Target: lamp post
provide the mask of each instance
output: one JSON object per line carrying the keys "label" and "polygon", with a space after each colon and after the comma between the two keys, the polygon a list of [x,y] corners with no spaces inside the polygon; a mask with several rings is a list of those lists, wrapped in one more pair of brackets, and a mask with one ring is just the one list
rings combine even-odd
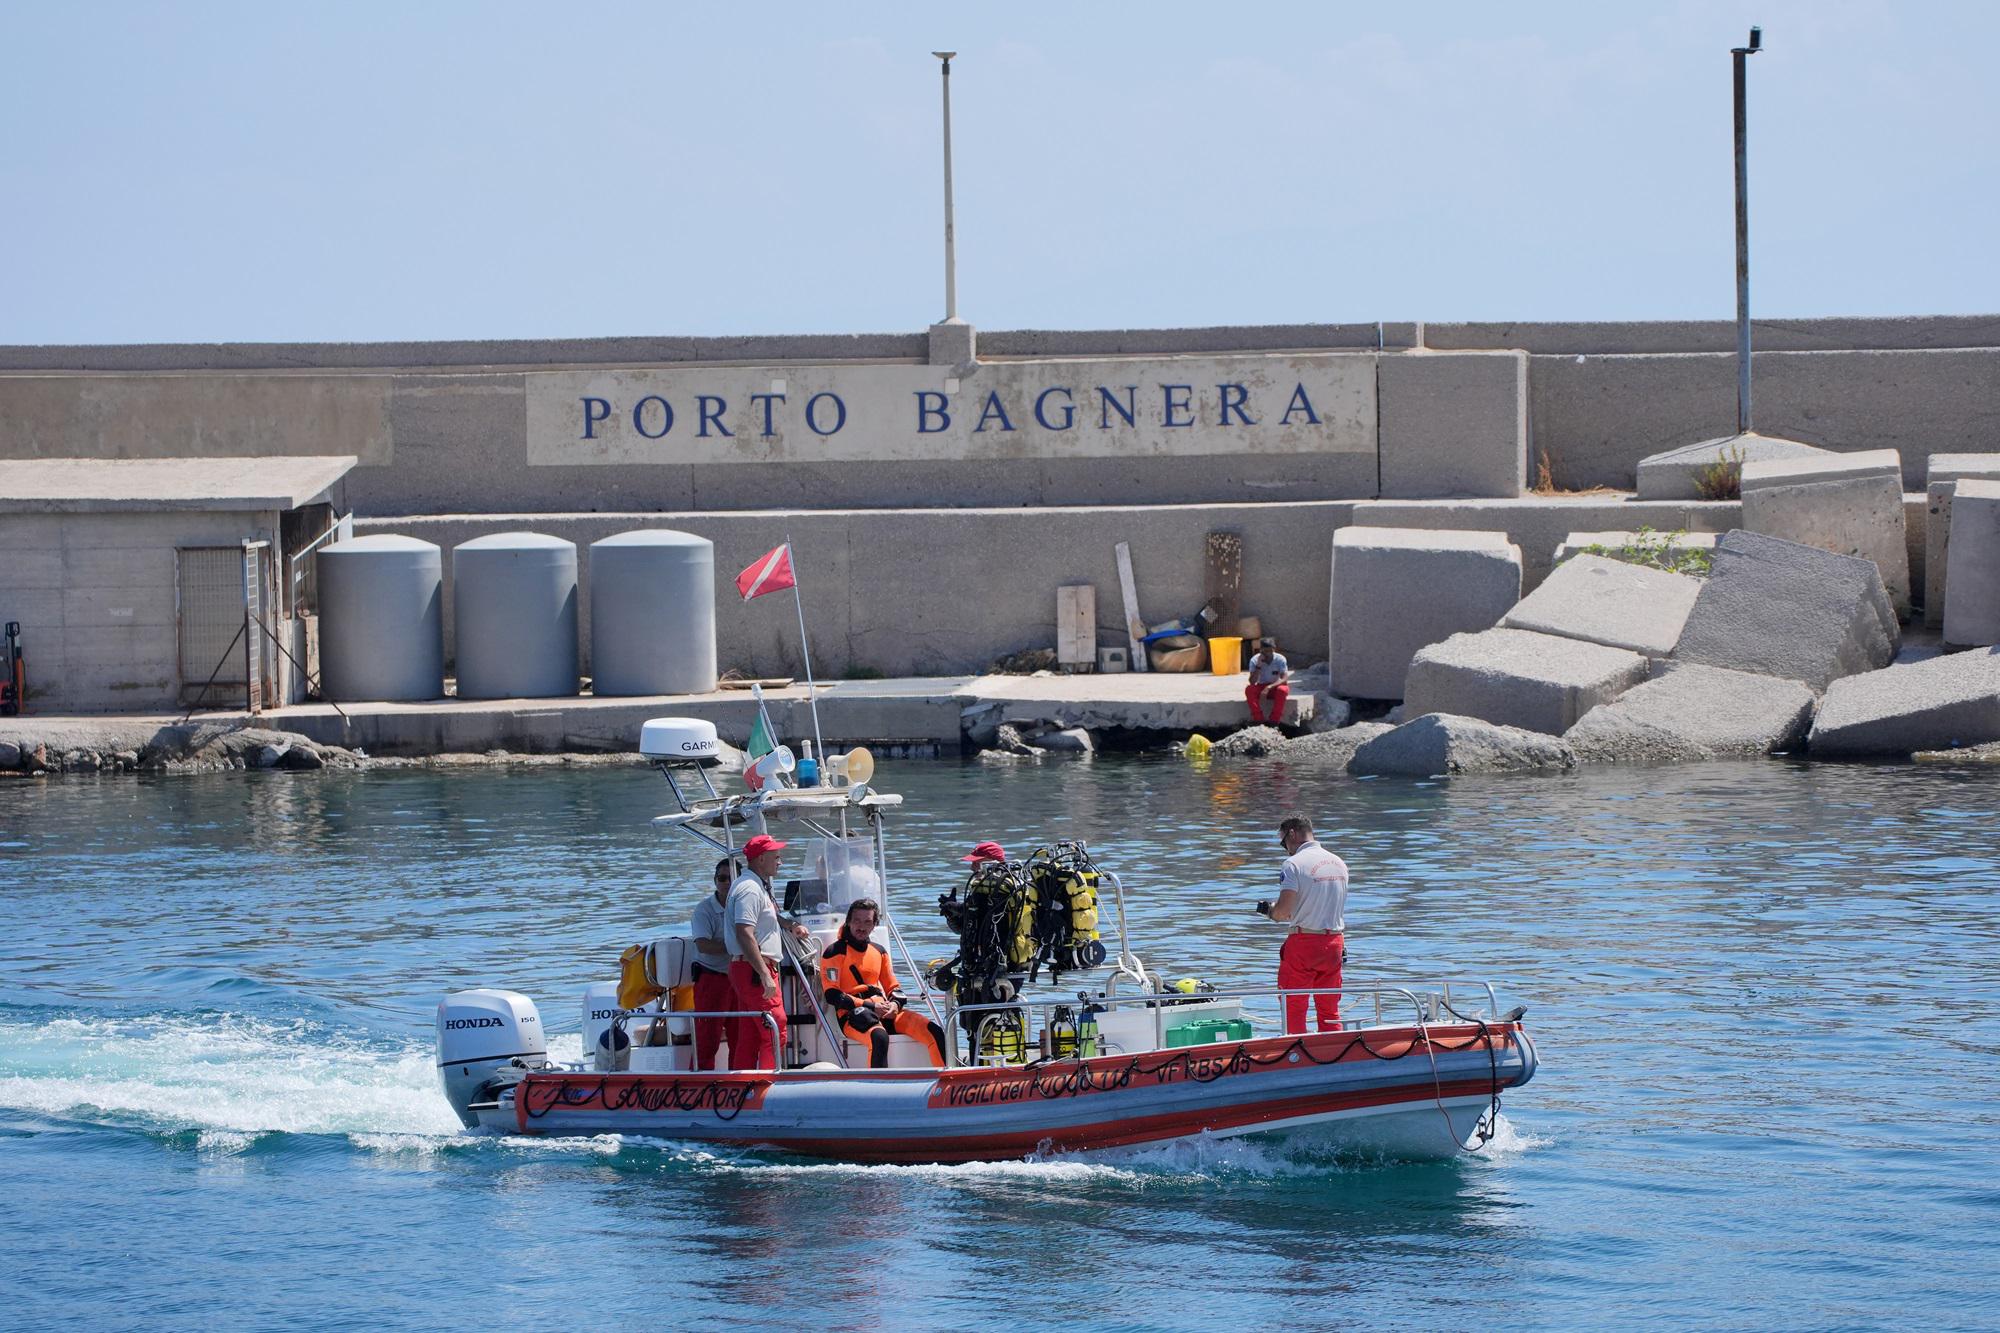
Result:
{"label": "lamp post", "polygon": [[957,320],[955,285],[955,248],[953,208],[951,111],[949,84],[951,61],[957,52],[939,51],[931,53],[941,61],[943,122],[945,291],[946,302],[945,322]]}
{"label": "lamp post", "polygon": [[1751,27],[1747,45],[1733,48],[1735,201],[1737,328],[1737,434],[1746,434],[1752,430],[1751,329],[1750,331],[1746,127],[1746,58],[1761,49],[1761,27]]}

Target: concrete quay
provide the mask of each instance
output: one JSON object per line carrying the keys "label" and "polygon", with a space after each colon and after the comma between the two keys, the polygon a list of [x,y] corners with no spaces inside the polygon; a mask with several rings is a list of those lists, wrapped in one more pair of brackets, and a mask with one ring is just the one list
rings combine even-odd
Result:
{"label": "concrete quay", "polygon": [[[1098,731],[1135,730],[1225,734],[1249,723],[1241,675],[1088,674],[1071,676],[963,676],[829,682],[818,685],[820,729],[825,744],[836,752],[864,744],[882,751],[952,756],[976,747],[965,744],[966,727],[1016,720],[1054,722]],[[721,690],[697,695],[343,704],[307,704],[250,713],[202,711],[193,720],[211,728],[254,727],[299,734],[321,745],[363,750],[375,757],[502,751],[536,754],[635,751],[642,722],[658,716],[688,716],[713,721],[724,739],[740,747],[748,739],[755,707],[748,690]],[[39,744],[52,752],[142,750],[153,735],[178,723],[179,715],[30,716],[0,719],[0,742],[30,753]],[[803,683],[763,694],[775,728],[792,745],[813,736],[812,712]],[[1313,717],[1315,697],[1303,692],[1288,700],[1285,722],[1304,727]]]}

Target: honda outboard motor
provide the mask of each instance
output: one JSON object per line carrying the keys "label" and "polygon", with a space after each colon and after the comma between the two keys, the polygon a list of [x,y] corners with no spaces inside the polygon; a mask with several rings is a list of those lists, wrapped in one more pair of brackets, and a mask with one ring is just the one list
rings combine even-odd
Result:
{"label": "honda outboard motor", "polygon": [[490,1100],[494,1092],[488,1085],[512,1080],[495,1078],[506,1070],[518,1075],[517,1059],[529,1067],[546,1063],[546,1045],[540,1018],[533,1002],[521,994],[494,989],[478,989],[451,993],[440,1003],[437,1016],[437,1063],[443,1089],[451,1105],[468,1129],[479,1123],[471,1108],[475,1102]]}

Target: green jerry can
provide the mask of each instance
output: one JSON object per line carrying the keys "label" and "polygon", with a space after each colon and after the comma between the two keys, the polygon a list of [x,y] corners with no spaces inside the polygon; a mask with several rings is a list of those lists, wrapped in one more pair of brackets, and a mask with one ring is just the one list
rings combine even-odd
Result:
{"label": "green jerry can", "polygon": [[1208,1019],[1193,1021],[1170,1027],[1166,1034],[1168,1047],[1173,1048],[1249,1039],[1252,1035],[1252,1025],[1245,1019]]}

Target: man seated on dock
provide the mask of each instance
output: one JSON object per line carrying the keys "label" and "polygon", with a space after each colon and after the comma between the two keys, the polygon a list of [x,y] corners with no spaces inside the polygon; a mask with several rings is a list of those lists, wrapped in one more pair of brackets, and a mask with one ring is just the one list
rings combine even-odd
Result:
{"label": "man seated on dock", "polygon": [[840,937],[823,951],[821,968],[824,996],[847,1036],[870,1047],[870,1068],[887,1068],[890,1034],[900,1033],[918,1041],[934,1067],[943,1067],[943,1033],[938,1025],[909,1010],[894,975],[887,950],[869,939],[879,920],[879,905],[872,899],[862,898],[850,903]]}
{"label": "man seated on dock", "polygon": [[1257,653],[1251,658],[1248,667],[1248,683],[1245,694],[1252,722],[1277,725],[1282,722],[1286,703],[1289,696],[1289,668],[1287,659],[1278,653],[1275,638],[1265,637],[1259,641]]}

